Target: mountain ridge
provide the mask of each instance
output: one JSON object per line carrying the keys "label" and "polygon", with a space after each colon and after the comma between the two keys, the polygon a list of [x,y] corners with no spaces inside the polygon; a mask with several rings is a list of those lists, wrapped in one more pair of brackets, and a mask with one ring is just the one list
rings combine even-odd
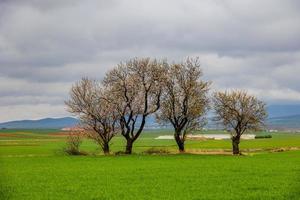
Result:
{"label": "mountain ridge", "polygon": [[23,129],[38,128],[42,128],[46,129],[47,128],[60,129],[66,127],[75,126],[80,121],[77,119],[72,117],[52,118],[51,118],[47,117],[49,118],[44,118],[36,120],[21,120],[11,121],[0,123],[0,128],[4,128],[11,129],[15,128],[16,129],[20,129],[25,128]]}
{"label": "mountain ridge", "polygon": [[[269,128],[295,128],[300,129],[300,105],[272,105],[267,107],[268,112],[270,117],[267,119],[267,124]],[[52,118],[46,118],[35,120],[20,120],[0,123],[0,128],[15,129],[48,129],[46,128],[55,129],[59,129],[67,127],[71,127],[77,125],[80,121],[77,119],[72,117]],[[166,127],[170,128],[172,126],[168,125],[164,126],[157,123],[153,114],[147,118],[145,129],[162,128],[166,128]],[[213,126],[211,127],[215,127],[209,116],[208,119],[209,123],[207,127]]]}

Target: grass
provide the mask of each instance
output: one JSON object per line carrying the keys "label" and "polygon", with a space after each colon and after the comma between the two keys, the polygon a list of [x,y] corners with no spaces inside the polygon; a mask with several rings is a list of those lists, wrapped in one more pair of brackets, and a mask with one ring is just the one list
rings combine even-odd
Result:
{"label": "grass", "polygon": [[[170,151],[176,152],[176,143],[171,140],[154,140],[158,135],[171,133],[158,131],[154,132],[146,132],[136,143],[134,147],[135,155],[105,156],[99,155],[99,150],[93,142],[87,140],[83,144],[82,149],[95,154],[88,156],[68,156],[61,154],[59,150],[65,145],[65,138],[54,134],[58,130],[38,131],[17,130],[11,131],[5,130],[6,133],[20,135],[20,137],[0,137],[0,199],[118,199],[263,199],[300,199],[300,151],[291,151],[272,153],[268,152],[267,148],[300,147],[300,135],[288,133],[280,133],[272,134],[272,138],[255,140],[241,141],[241,148],[244,152],[248,149],[262,149],[257,153],[246,156],[214,155],[177,154],[169,155],[147,155],[139,153],[151,148],[165,148]],[[186,149],[195,150],[231,149],[231,145],[229,140],[220,141],[209,140],[205,141],[187,141]],[[124,141],[122,137],[116,137],[112,143],[112,151],[118,151],[123,149]]]}

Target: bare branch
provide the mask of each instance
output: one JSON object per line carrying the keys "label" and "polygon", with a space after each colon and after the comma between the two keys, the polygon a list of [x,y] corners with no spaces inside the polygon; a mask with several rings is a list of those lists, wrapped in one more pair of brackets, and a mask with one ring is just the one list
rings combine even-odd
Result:
{"label": "bare branch", "polygon": [[[131,153],[132,144],[140,135],[144,127],[147,116],[157,111],[160,107],[160,100],[162,92],[162,84],[164,77],[164,68],[165,62],[161,61],[153,60],[149,58],[134,58],[124,63],[120,63],[116,68],[107,73],[103,83],[110,90],[109,94],[109,98],[117,108],[116,109],[120,111],[120,123],[122,131],[122,135],[126,138],[127,144],[126,153]],[[137,124],[137,120],[141,120],[141,122]]]}
{"label": "bare branch", "polygon": [[85,78],[75,84],[72,88],[70,94],[70,100],[65,102],[68,107],[68,111],[78,116],[80,119],[84,129],[86,130],[88,137],[94,139],[102,148],[105,153],[109,153],[109,143],[113,136],[117,134],[119,129],[119,113],[114,104],[108,100],[110,98],[106,98],[108,91],[99,83],[93,80]]}
{"label": "bare branch", "polygon": [[180,151],[184,151],[184,143],[186,135],[193,130],[197,129],[202,123],[199,123],[204,120],[204,115],[207,111],[209,102],[207,94],[209,89],[209,83],[200,80],[202,73],[198,59],[199,58],[193,59],[187,58],[186,62],[179,63],[175,63],[167,66],[167,76],[164,81],[165,91],[162,96],[160,112],[156,115],[158,120],[163,123],[166,122],[170,122],[173,126],[175,131],[174,136],[177,143]]}
{"label": "bare branch", "polygon": [[264,126],[264,122],[267,116],[265,105],[265,103],[259,100],[255,97],[247,94],[247,92],[243,91],[234,91],[230,92],[215,92],[214,97],[213,104],[216,115],[215,120],[221,122],[227,130],[228,130],[232,133],[233,147],[234,154],[239,154],[238,144],[240,139],[241,135],[248,130],[258,130]]}

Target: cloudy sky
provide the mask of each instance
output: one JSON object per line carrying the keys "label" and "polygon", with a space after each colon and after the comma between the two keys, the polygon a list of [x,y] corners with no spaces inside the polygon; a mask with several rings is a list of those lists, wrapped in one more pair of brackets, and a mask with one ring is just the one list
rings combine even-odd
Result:
{"label": "cloudy sky", "polygon": [[101,79],[107,70],[111,68],[120,61],[139,56],[147,56],[179,61],[188,56],[199,56],[201,61],[205,79],[213,81],[213,90],[220,90],[231,88],[241,88],[246,89],[271,104],[300,104],[300,1],[295,0],[176,0],[68,0],[0,0],[0,122],[19,119],[36,119],[46,117],[59,117],[68,115],[63,102],[68,98],[68,92],[72,84],[84,76]]}

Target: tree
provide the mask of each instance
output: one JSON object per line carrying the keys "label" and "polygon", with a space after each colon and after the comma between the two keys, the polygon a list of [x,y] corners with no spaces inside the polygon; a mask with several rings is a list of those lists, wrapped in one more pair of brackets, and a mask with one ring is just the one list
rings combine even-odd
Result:
{"label": "tree", "polygon": [[113,104],[107,101],[105,97],[107,92],[103,86],[96,81],[85,78],[75,84],[72,88],[70,92],[70,100],[65,103],[68,107],[68,111],[78,116],[80,119],[86,134],[90,138],[94,139],[101,147],[105,154],[109,154],[109,143],[111,140],[117,133],[119,129],[118,119],[119,119],[118,113]]}
{"label": "tree", "polygon": [[204,117],[203,117],[207,110],[209,101],[207,95],[209,88],[210,83],[200,80],[202,73],[198,59],[189,59],[189,57],[186,61],[178,64],[172,64],[167,67],[167,75],[165,81],[165,90],[162,96],[161,104],[161,108],[157,116],[158,121],[163,122],[170,122],[174,129],[174,137],[178,146],[180,152],[184,152],[184,144],[187,134],[194,130],[202,125],[204,121]]}
{"label": "tree", "polygon": [[114,104],[119,113],[120,117],[119,121],[121,128],[121,133],[127,141],[125,153],[130,154],[132,153],[132,146],[141,133],[145,125],[147,116],[157,111],[160,106],[160,99],[162,91],[162,83],[164,72],[164,67],[165,63],[162,61],[152,60],[149,58],[134,58],[124,63],[120,63],[117,67],[107,73],[103,83],[110,91],[107,99]]}
{"label": "tree", "polygon": [[231,132],[232,136],[232,146],[233,154],[240,154],[239,145],[240,139],[243,133],[248,130],[257,130],[264,126],[264,122],[267,116],[265,105],[265,103],[259,100],[255,97],[248,94],[244,91],[234,91],[230,92],[215,92],[214,97],[213,104],[216,115],[215,120],[219,121],[223,124],[225,128]]}

